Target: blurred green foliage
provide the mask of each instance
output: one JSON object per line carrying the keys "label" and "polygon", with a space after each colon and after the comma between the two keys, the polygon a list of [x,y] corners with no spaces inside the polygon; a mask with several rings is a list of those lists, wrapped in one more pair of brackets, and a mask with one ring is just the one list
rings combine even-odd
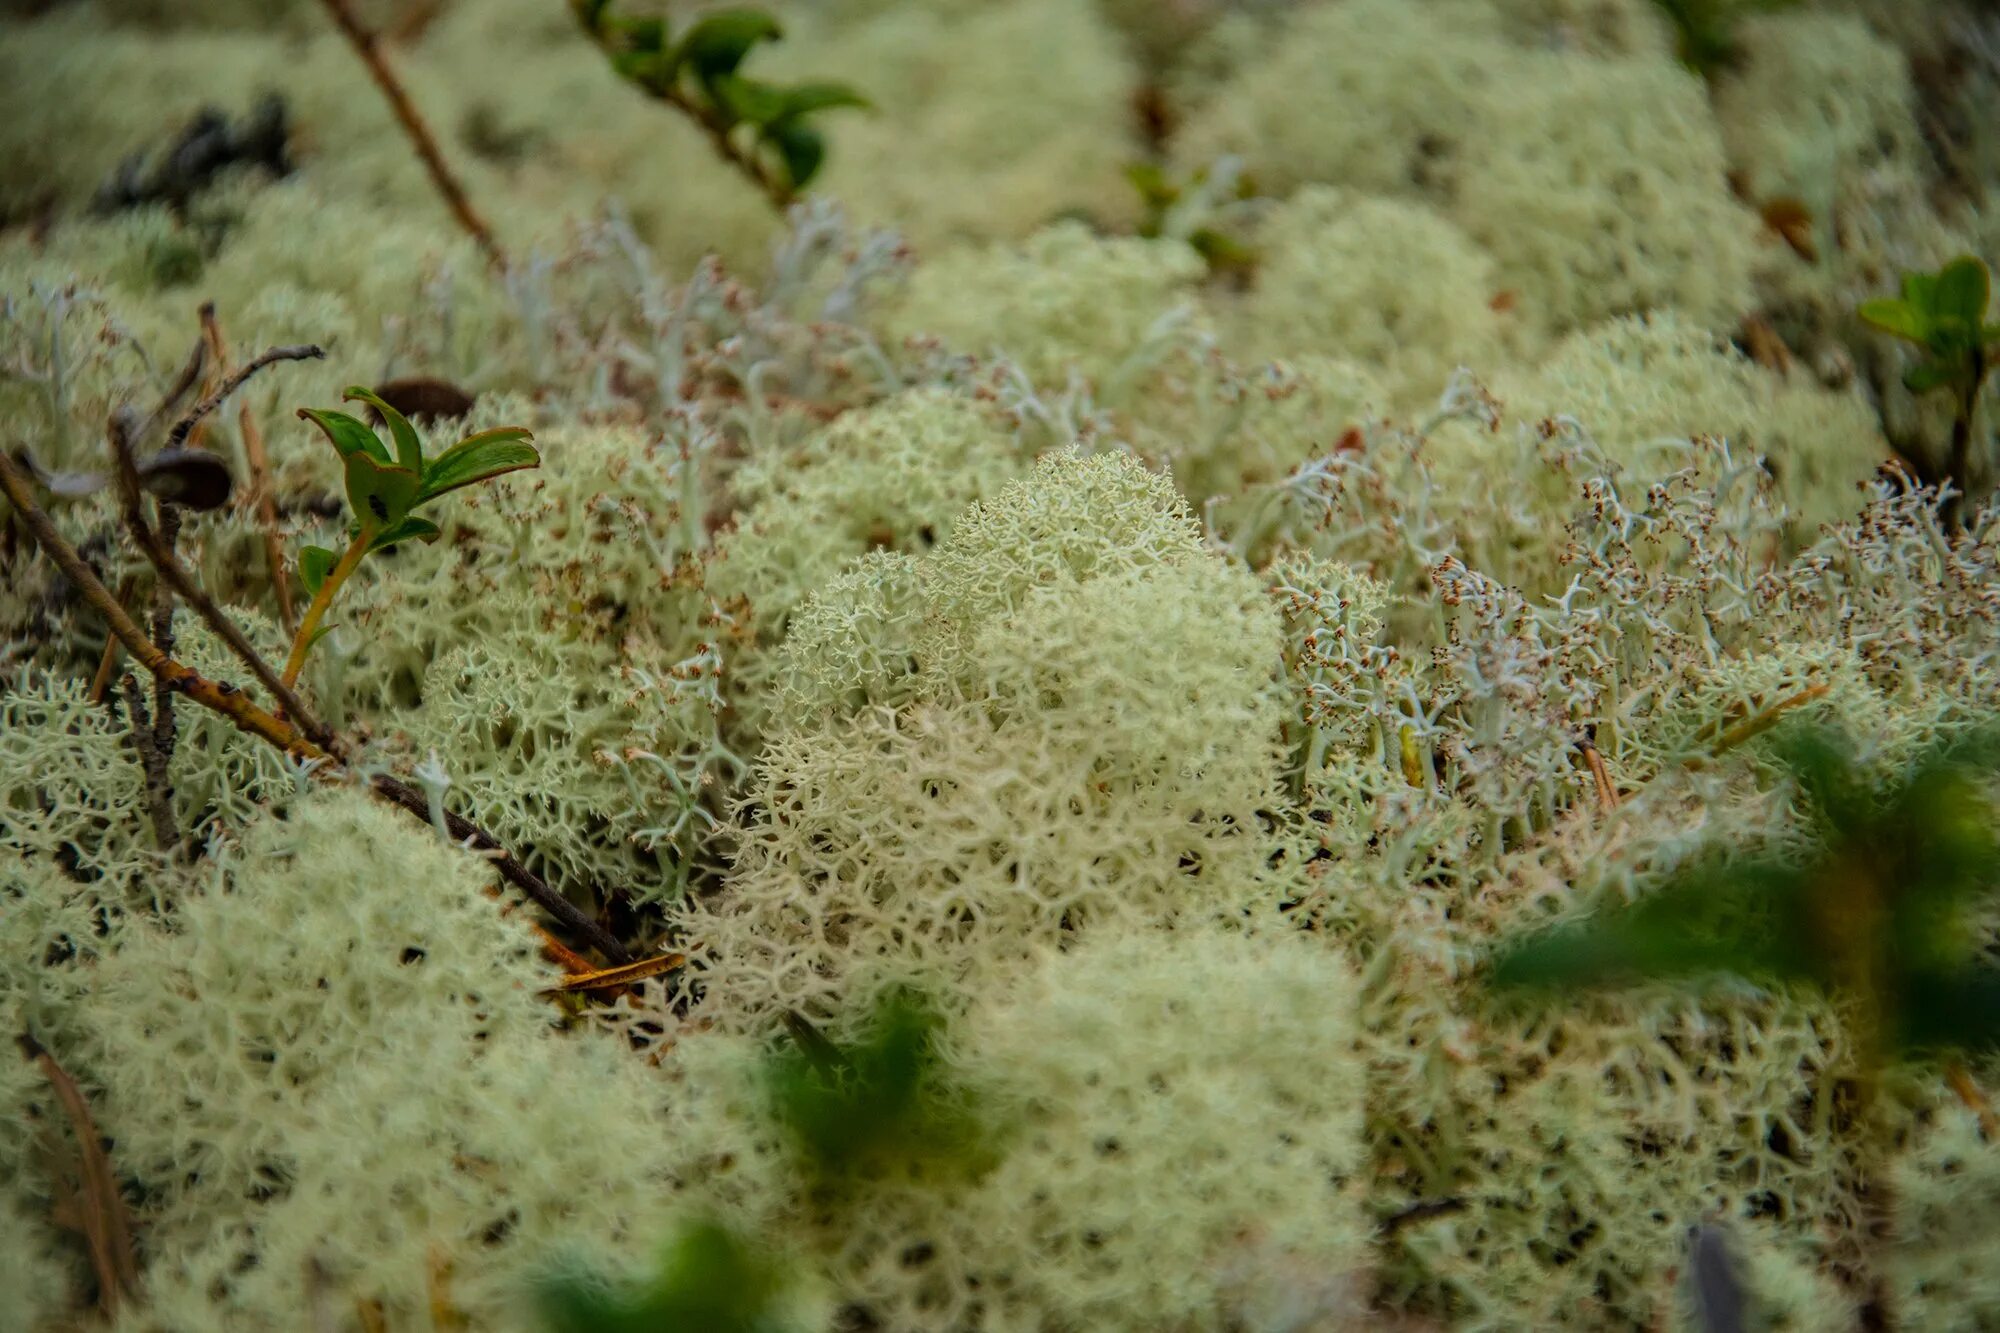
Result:
{"label": "blurred green foliage", "polygon": [[539,1297],[543,1318],[553,1333],[776,1333],[789,1327],[778,1312],[784,1281],[780,1268],[729,1230],[710,1222],[685,1228],[663,1255],[657,1277],[640,1290],[621,1290],[581,1272],[564,1274],[546,1283]]}
{"label": "blurred green foliage", "polygon": [[2000,966],[1980,952],[1968,911],[2000,885],[2000,854],[1990,782],[2000,763],[2000,733],[1989,732],[1932,748],[1887,783],[1871,784],[1846,737],[1825,730],[1803,729],[1782,735],[1775,746],[1816,836],[1816,851],[1805,859],[1774,849],[1713,849],[1636,904],[1551,930],[1502,950],[1493,972],[1495,986],[1553,991],[1577,986],[1726,975],[1767,983],[1808,983],[1857,1005],[1874,1053],[1886,1057],[1947,1050],[1982,1051],[2000,1047]]}
{"label": "blurred green foliage", "polygon": [[936,1043],[943,1024],[932,1006],[910,991],[897,991],[880,1002],[864,1034],[851,1045],[837,1046],[795,1013],[787,1017],[793,1045],[773,1057],[768,1082],[771,1108],[811,1173],[824,1179],[861,1178],[899,1165],[975,1174],[992,1162],[993,1134],[965,1089],[953,1086],[943,1070]]}
{"label": "blurred green foliage", "polygon": [[787,198],[811,182],[824,162],[827,143],[812,119],[828,109],[869,107],[869,101],[844,83],[814,82],[786,86],[750,78],[740,70],[755,46],[782,38],[780,23],[761,10],[723,9],[702,16],[676,38],[663,17],[630,18],[613,14],[610,0],[571,0],[581,24],[608,55],[615,71],[644,91],[694,114],[711,132],[725,139],[740,126],[749,126],[757,149],[769,149],[784,173],[776,192]]}

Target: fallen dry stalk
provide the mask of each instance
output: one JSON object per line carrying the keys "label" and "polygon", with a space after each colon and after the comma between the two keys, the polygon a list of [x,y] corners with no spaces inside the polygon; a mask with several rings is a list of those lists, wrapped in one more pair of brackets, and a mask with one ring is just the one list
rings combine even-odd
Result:
{"label": "fallen dry stalk", "polygon": [[[264,437],[248,399],[239,404],[238,425],[249,477],[238,503],[256,509],[283,629],[289,635],[295,631],[296,621],[279,529],[275,498],[269,483],[269,463]],[[200,318],[209,357],[219,368],[229,366],[229,351],[211,300],[200,307]]]}
{"label": "fallen dry stalk", "polygon": [[383,58],[376,35],[361,24],[348,0],[321,0],[331,17],[361,58],[458,223],[475,242],[494,269],[505,268],[505,258],[485,221],[475,210],[463,188],[446,163],[430,129]]}
{"label": "fallen dry stalk", "polygon": [[129,1216],[99,1132],[80,1089],[56,1060],[32,1035],[22,1033],[17,1040],[26,1057],[36,1063],[61,1104],[79,1146],[84,1195],[80,1221],[98,1284],[100,1308],[107,1317],[116,1316],[121,1301],[133,1298],[138,1290],[137,1268]]}

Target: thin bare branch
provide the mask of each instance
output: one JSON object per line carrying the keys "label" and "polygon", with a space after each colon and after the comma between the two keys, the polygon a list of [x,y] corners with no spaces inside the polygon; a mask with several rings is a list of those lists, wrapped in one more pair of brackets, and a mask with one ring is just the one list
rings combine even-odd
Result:
{"label": "thin bare branch", "polygon": [[[136,753],[144,776],[144,796],[157,847],[170,858],[178,852],[181,840],[173,812],[171,791],[167,781],[167,758],[160,749],[158,740],[159,724],[154,710],[149,707],[135,677],[127,672],[120,682],[127,712],[128,741]],[[155,681],[155,705],[172,698],[171,693],[160,685],[158,677]],[[169,711],[167,727],[173,726]]]}
{"label": "thin bare branch", "polygon": [[[340,767],[338,754],[312,740],[295,723],[262,710],[234,685],[210,680],[171,658],[149,639],[37,504],[29,481],[13,460],[0,450],[0,487],[42,549],[53,559],[86,601],[104,615],[115,636],[150,673],[167,680],[169,688],[228,718],[234,725],[300,760],[325,759]],[[489,852],[496,871],[579,937],[617,964],[632,961],[629,953],[617,939],[520,862],[490,833],[458,815],[445,813],[449,836],[478,851]],[[432,816],[424,794],[386,773],[369,779],[373,790],[427,824]]]}
{"label": "thin bare branch", "polygon": [[[181,448],[196,425],[260,370],[279,361],[291,361],[324,358],[324,350],[316,345],[273,346],[226,377],[217,389],[199,402],[191,411],[177,422],[169,433],[166,447],[171,449]],[[137,438],[144,438],[145,431],[134,432]]]}
{"label": "thin bare branch", "polygon": [[[443,815],[451,838],[477,851],[501,854],[492,860],[496,870],[573,933],[617,964],[631,961],[631,955],[617,939],[509,853],[490,833],[463,817],[447,811]],[[429,801],[423,793],[391,775],[378,775],[371,779],[375,791],[428,824],[431,817]]]}
{"label": "thin bare branch", "polygon": [[1584,758],[1593,779],[1602,813],[1609,813],[1617,809],[1619,803],[1616,789],[1601,754],[1589,738],[1578,740],[1577,746]]}
{"label": "thin bare branch", "polygon": [[129,1215],[100,1134],[80,1089],[55,1059],[31,1034],[21,1033],[17,1040],[26,1057],[35,1062],[53,1089],[68,1118],[79,1147],[86,1204],[81,1219],[91,1260],[99,1283],[99,1302],[106,1316],[115,1315],[121,1302],[137,1296],[138,1276]]}
{"label": "thin bare branch", "polygon": [[175,554],[145,520],[130,435],[122,415],[114,414],[108,429],[115,474],[121,498],[123,521],[166,585],[188,602],[268,691],[282,712],[321,748],[330,748],[331,732],[319,723],[242,633],[177,561]]}
{"label": "thin bare branch", "polygon": [[141,438],[149,437],[195,386],[199,381],[206,362],[207,349],[202,342],[197,341],[178,375],[135,433]]}
{"label": "thin bare branch", "polygon": [[[282,627],[288,636],[296,631],[296,617],[282,544],[275,500],[269,481],[269,466],[263,433],[248,398],[238,405],[238,427],[249,475],[248,483],[238,500],[242,506],[256,508]],[[211,361],[226,372],[230,362],[228,346],[217,319],[214,302],[204,302],[199,311],[204,339]]]}
{"label": "thin bare branch", "polygon": [[472,205],[464,189],[448,167],[427,124],[382,56],[376,35],[362,25],[348,0],[321,0],[326,9],[361,58],[409,139],[435,185],[463,230],[469,234],[495,269],[505,268],[505,257],[487,224]]}
{"label": "thin bare branch", "polygon": [[59,533],[34,498],[30,482],[13,459],[0,450],[0,488],[39,545],[58,566],[84,599],[104,616],[113,633],[133,657],[153,675],[166,678],[170,687],[228,718],[239,729],[256,736],[301,759],[328,757],[325,752],[291,723],[267,713],[234,686],[211,681],[170,657],[151,641],[72,546]]}

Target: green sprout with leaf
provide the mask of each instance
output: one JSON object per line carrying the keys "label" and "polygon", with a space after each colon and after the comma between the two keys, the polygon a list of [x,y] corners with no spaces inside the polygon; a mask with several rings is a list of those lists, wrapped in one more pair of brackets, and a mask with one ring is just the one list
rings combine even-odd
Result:
{"label": "green sprout with leaf", "polygon": [[[1858,1052],[1850,1084],[1856,1095],[1857,1196],[1863,1209],[1856,1237],[1867,1260],[1862,1276],[1875,1317],[1865,1327],[1894,1327],[1884,1247],[1895,1234],[1884,1174],[1895,1136],[1880,1093],[1882,1071],[1891,1061],[2000,1051],[2000,963],[1984,945],[1973,914],[2000,888],[2000,837],[1996,837],[1993,782],[2000,769],[2000,731],[1935,746],[1885,783],[1872,781],[1842,735],[1811,728],[1781,736],[1775,747],[1817,837],[1806,857],[1771,848],[1735,855],[1721,848],[1697,860],[1637,904],[1542,933],[1503,950],[1494,966],[1493,983],[1561,998],[1581,986],[1730,977],[1768,985],[1806,985],[1830,996],[1846,1019]],[[1960,1098],[1984,1116],[1991,1112],[1961,1064],[1951,1063],[1947,1073]]]}
{"label": "green sprout with leaf", "polygon": [[936,1043],[942,1021],[920,998],[899,991],[880,1003],[865,1035],[851,1046],[837,1046],[798,1014],[786,1015],[793,1046],[775,1057],[767,1075],[771,1109],[811,1170],[825,1179],[852,1178],[894,1164],[934,1165],[977,1172],[991,1162],[989,1136],[968,1100],[944,1079]]}
{"label": "green sprout with leaf", "polygon": [[1155,163],[1143,162],[1128,166],[1126,174],[1140,198],[1146,213],[1137,230],[1141,237],[1181,239],[1197,252],[1215,274],[1248,275],[1259,260],[1255,251],[1225,230],[1222,224],[1233,205],[1240,205],[1256,197],[1255,185],[1237,160],[1226,158],[1213,169],[1198,169],[1184,183],[1176,180]]}
{"label": "green sprout with leaf", "polygon": [[282,678],[288,687],[296,681],[311,647],[325,631],[321,624],[334,597],[367,554],[407,541],[434,542],[441,534],[437,525],[413,512],[448,492],[540,464],[528,430],[516,427],[493,428],[464,438],[433,458],[425,459],[417,432],[403,414],[365,387],[347,388],[344,398],[369,404],[385,420],[394,444],[394,456],[372,427],[338,410],[301,408],[297,415],[318,425],[343,461],[347,499],[353,516],[348,526],[349,543],[341,554],[320,546],[306,546],[298,556],[298,575],[312,599],[295,637]]}
{"label": "green sprout with leaf", "polygon": [[722,156],[751,179],[782,209],[816,176],[826,157],[826,141],[813,119],[826,111],[842,108],[868,109],[870,102],[844,83],[814,82],[783,86],[745,76],[740,67],[757,44],[780,40],[783,29],[772,16],[754,9],[724,9],[702,16],[676,38],[663,17],[630,18],[612,14],[611,0],[570,0],[578,21],[609,57],[618,74],[653,97],[685,113],[704,129]]}
{"label": "green sprout with leaf", "polygon": [[1966,485],[1976,407],[1993,362],[1992,348],[2000,339],[2000,325],[1985,322],[1991,287],[1990,271],[1981,259],[1963,255],[1935,273],[1907,273],[1902,279],[1902,297],[1870,300],[1859,307],[1858,314],[1866,324],[1916,346],[1926,357],[1904,374],[1904,383],[1916,395],[1944,388],[1953,395],[1954,413],[1949,474],[1963,492]]}
{"label": "green sprout with leaf", "polygon": [[2000,1050],[2000,965],[1981,955],[1968,921],[1969,910],[2000,888],[2000,845],[1990,782],[2000,769],[2000,733],[1935,747],[1886,784],[1869,783],[1846,740],[1835,733],[1807,728],[1784,738],[1777,748],[1817,835],[1818,852],[1804,861],[1775,850],[1736,855],[1721,851],[1700,859],[1635,905],[1550,931],[1507,948],[1495,962],[1495,985],[1554,991],[1585,985],[1729,975],[1762,983],[1811,985],[1849,1003],[1869,1063],[1919,1054]]}
{"label": "green sprout with leaf", "polygon": [[783,1275],[773,1263],[722,1226],[704,1222],[686,1228],[665,1252],[657,1276],[643,1290],[621,1291],[583,1272],[563,1274],[545,1284],[539,1296],[545,1324],[558,1333],[774,1333],[794,1326],[781,1315]]}

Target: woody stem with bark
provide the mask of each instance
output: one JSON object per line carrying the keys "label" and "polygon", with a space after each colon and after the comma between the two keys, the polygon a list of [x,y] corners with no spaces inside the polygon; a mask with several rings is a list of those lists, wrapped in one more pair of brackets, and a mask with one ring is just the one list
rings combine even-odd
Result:
{"label": "woody stem with bark", "polygon": [[[114,636],[141,665],[171,690],[228,719],[236,728],[259,738],[299,760],[331,760],[337,766],[339,757],[317,744],[291,722],[264,711],[236,686],[208,679],[170,657],[148,638],[71,544],[64,539],[35,500],[30,481],[5,450],[0,450],[0,489],[42,551],[55,562],[86,602],[104,616]],[[580,938],[616,963],[629,962],[632,956],[617,939],[520,862],[489,833],[460,816],[446,814],[450,835],[474,850],[489,853],[497,872]],[[369,780],[373,791],[428,823],[429,814],[424,795],[394,777],[382,773]]]}
{"label": "woody stem with bark", "polygon": [[79,554],[60,534],[35,500],[27,477],[5,451],[0,451],[0,488],[39,545],[90,604],[104,616],[113,634],[148,672],[164,681],[168,687],[225,716],[239,729],[256,736],[300,759],[323,758],[326,752],[301,733],[296,726],[265,711],[240,690],[211,681],[170,657],[141,630]]}
{"label": "woody stem with bark", "polygon": [[187,601],[271,693],[273,700],[300,730],[322,748],[330,748],[330,734],[317,722],[290,690],[289,682],[280,680],[239,629],[180,565],[170,543],[163,542],[144,519],[129,427],[123,416],[115,413],[109,428],[114,466],[122,503],[124,523],[165,584]]}
{"label": "woody stem with bark", "polygon": [[325,8],[361,58],[416,151],[432,181],[462,229],[475,241],[493,269],[505,268],[504,256],[485,221],[475,210],[461,184],[448,167],[430,129],[383,58],[376,35],[362,25],[348,0],[321,0]]}
{"label": "woody stem with bark", "polygon": [[334,567],[326,576],[308,607],[295,636],[282,678],[283,684],[289,689],[296,682],[321,622],[335,595],[366,553],[373,533],[364,529],[350,544]]}

